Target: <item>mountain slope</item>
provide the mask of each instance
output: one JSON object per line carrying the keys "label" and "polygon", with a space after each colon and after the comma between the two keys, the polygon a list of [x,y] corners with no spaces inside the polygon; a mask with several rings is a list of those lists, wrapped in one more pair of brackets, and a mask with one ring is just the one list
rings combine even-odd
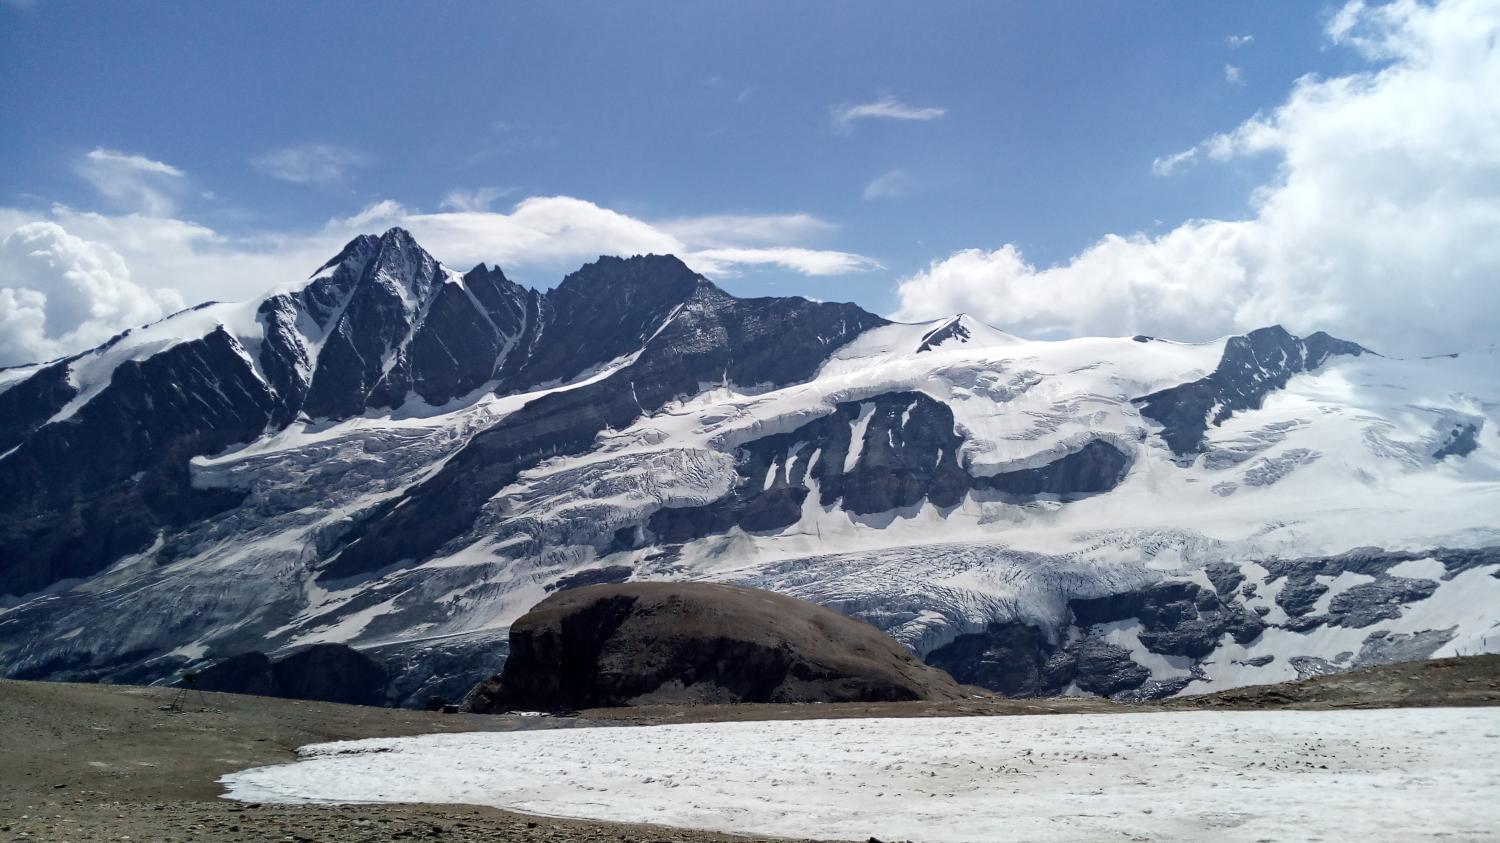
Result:
{"label": "mountain slope", "polygon": [[352,643],[395,675],[393,701],[456,693],[500,668],[508,625],[551,591],[590,582],[686,578],[740,583],[785,592],[866,619],[962,679],[1017,693],[1086,692],[1149,697],[1284,679],[1395,659],[1500,649],[1500,524],[1500,358],[1493,349],[1428,360],[1394,360],[1320,333],[1299,339],[1276,326],[1200,345],[1137,337],[1028,342],[962,316],[917,325],[891,324],[854,306],[793,299],[734,299],[672,257],[600,258],[544,293],[522,288],[484,265],[462,276],[441,266],[399,230],[357,239],[309,281],[247,304],[197,307],[71,359],[0,374],[0,551],[0,664],[8,676],[151,680],[248,649],[280,654],[316,642]]}

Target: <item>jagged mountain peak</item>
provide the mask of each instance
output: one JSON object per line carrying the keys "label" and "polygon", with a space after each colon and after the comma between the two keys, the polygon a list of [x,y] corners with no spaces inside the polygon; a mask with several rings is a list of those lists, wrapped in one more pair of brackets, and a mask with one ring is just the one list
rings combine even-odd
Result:
{"label": "jagged mountain peak", "polygon": [[931,328],[922,335],[914,350],[918,353],[926,352],[942,347],[971,344],[992,345],[1018,342],[1017,338],[975,318],[966,313],[960,313],[925,324]]}
{"label": "jagged mountain peak", "polygon": [[342,266],[347,262],[358,261],[362,268],[363,261],[378,248],[380,238],[371,234],[360,234],[351,240],[336,254],[312,273],[309,278],[316,278],[329,270]]}
{"label": "jagged mountain peak", "polygon": [[602,256],[566,276],[552,292],[557,300],[572,297],[601,297],[617,301],[631,301],[641,299],[679,302],[687,298],[698,286],[709,282],[674,255],[647,254],[628,257]]}
{"label": "jagged mountain peak", "polygon": [[1301,339],[1278,324],[1259,328],[1226,339],[1216,369],[1202,378],[1134,399],[1144,416],[1164,426],[1161,435],[1180,460],[1193,461],[1203,448],[1207,428],[1220,426],[1238,411],[1258,409],[1267,394],[1284,387],[1293,375],[1318,369],[1334,356],[1358,356],[1371,352],[1359,345],[1319,331]]}
{"label": "jagged mountain peak", "polygon": [[487,278],[497,280],[509,280],[498,263],[492,267],[485,262],[481,261],[462,276],[466,281],[475,278]]}

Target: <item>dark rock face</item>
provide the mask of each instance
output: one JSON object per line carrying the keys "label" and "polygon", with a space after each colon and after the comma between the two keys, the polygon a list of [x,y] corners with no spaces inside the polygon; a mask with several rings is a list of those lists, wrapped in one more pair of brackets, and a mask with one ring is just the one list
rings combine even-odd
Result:
{"label": "dark rock face", "polygon": [[1455,637],[1457,626],[1444,629],[1426,630],[1408,634],[1378,631],[1370,633],[1363,642],[1359,653],[1351,666],[1356,668],[1365,666],[1428,659],[1441,647]]}
{"label": "dark rock face", "polygon": [[0,477],[0,594],[25,594],[64,579],[93,575],[122,556],[147,546],[161,526],[182,524],[235,504],[238,495],[192,489],[187,460],[259,436],[271,419],[275,400],[250,368],[237,341],[219,329],[198,341],[179,344],[150,358],[120,364],[108,386],[68,420],[36,429],[5,461]]}
{"label": "dark rock face", "polygon": [[1164,425],[1161,435],[1173,452],[1180,457],[1194,456],[1202,450],[1204,434],[1210,425],[1218,426],[1238,411],[1259,408],[1266,395],[1285,386],[1292,375],[1316,369],[1333,355],[1359,355],[1368,352],[1358,345],[1318,332],[1303,339],[1293,336],[1280,326],[1273,326],[1228,339],[1219,366],[1207,377],[1135,399],[1143,416]]}
{"label": "dark rock face", "polygon": [[998,491],[1013,497],[1030,499],[1048,494],[1064,501],[1111,490],[1123,480],[1131,465],[1130,455],[1102,439],[1092,439],[1081,449],[1038,468],[1010,472],[974,479],[974,488]]}
{"label": "dark rock face", "polygon": [[929,351],[950,340],[956,340],[960,342],[967,342],[971,337],[971,332],[963,323],[963,316],[957,316],[945,324],[934,329],[923,336],[917,349],[917,353]]}
{"label": "dark rock face", "polygon": [[825,608],[770,592],[719,584],[655,582],[592,586],[553,594],[511,627],[510,654],[501,676],[477,685],[465,701],[464,710],[484,713],[511,710],[562,710],[657,703],[894,701],[958,699],[963,693],[951,677],[916,660],[907,650],[869,625]]}
{"label": "dark rock face", "polygon": [[0,454],[15,447],[61,409],[79,391],[68,381],[68,361],[64,360],[41,369],[20,383],[0,393]]}
{"label": "dark rock face", "polygon": [[1401,606],[1426,599],[1437,589],[1437,583],[1430,580],[1388,576],[1374,582],[1357,585],[1334,596],[1330,603],[1328,614],[1330,625],[1363,628],[1384,619],[1392,619],[1401,616]]}
{"label": "dark rock face", "polygon": [[[1377,548],[1358,548],[1337,556],[1266,560],[1261,563],[1270,573],[1268,582],[1285,577],[1286,581],[1277,595],[1276,602],[1290,617],[1288,628],[1304,631],[1324,624],[1357,628],[1366,627],[1380,620],[1400,617],[1403,606],[1425,599],[1437,589],[1437,583],[1430,580],[1393,576],[1388,571],[1400,563],[1431,557],[1443,565],[1449,578],[1479,565],[1496,564],[1500,559],[1500,548],[1454,549],[1439,548],[1427,551],[1387,551]],[[1315,605],[1328,590],[1328,586],[1316,580],[1318,576],[1333,577],[1346,572],[1375,577],[1374,581],[1353,586],[1333,596],[1325,615],[1309,615]]]}
{"label": "dark rock face", "polygon": [[1079,689],[1104,696],[1110,696],[1141,687],[1150,678],[1150,671],[1132,660],[1128,650],[1098,639],[1087,638],[1077,643],[1070,653],[1075,663],[1076,679]]}
{"label": "dark rock face", "polygon": [[1041,467],[972,478],[960,461],[961,438],[955,431],[953,414],[947,406],[919,392],[892,392],[861,401],[837,404],[834,412],[786,433],[769,436],[744,444],[736,451],[737,484],[727,496],[704,506],[658,509],[646,525],[659,542],[678,543],[740,527],[748,531],[775,531],[797,523],[813,481],[819,490],[819,504],[825,507],[840,503],[844,510],[858,514],[882,513],[928,501],[941,508],[957,505],[970,490],[999,492],[1013,498],[1032,500],[1045,494],[1068,500],[1113,488],[1122,480],[1130,467],[1130,456],[1100,439]]}
{"label": "dark rock face", "polygon": [[1227,562],[1216,562],[1205,566],[1205,573],[1214,587],[1219,596],[1226,597],[1234,593],[1245,578],[1238,565]]}
{"label": "dark rock face", "polygon": [[264,652],[250,651],[221,660],[200,671],[190,686],[203,691],[248,694],[262,696],[280,697],[284,694],[272,668],[272,661]]}
{"label": "dark rock face", "polygon": [[431,404],[442,404],[496,378],[514,342],[524,331],[535,293],[510,282],[500,271],[480,265],[456,282],[443,277],[436,262],[402,229],[394,229],[376,242],[356,241],[344,269],[325,280],[333,290],[306,291],[304,298],[326,301],[342,286],[350,289],[342,311],[328,329],[302,411],[314,418],[342,418],[362,412],[368,407],[395,407],[413,393]]}
{"label": "dark rock face", "polygon": [[1062,651],[1035,626],[1017,622],[990,625],[984,632],[961,635],[948,644],[928,654],[925,662],[948,672],[960,683],[985,687],[1011,697],[1051,696],[1061,693],[1078,674],[1078,661],[1075,653]]}
{"label": "dark rock face", "polygon": [[1480,428],[1480,423],[1465,423],[1454,429],[1443,443],[1433,454],[1434,459],[1442,460],[1450,456],[1463,457],[1468,455],[1478,448],[1478,435]]}
{"label": "dark rock face", "polygon": [[589,569],[562,577],[545,588],[549,591],[561,591],[593,585],[618,583],[626,581],[631,575],[634,569],[628,566],[609,566],[602,568]]}
{"label": "dark rock face", "polygon": [[491,269],[482,264],[464,276],[462,284],[444,284],[436,294],[419,329],[415,333],[407,353],[398,366],[397,382],[409,379],[412,390],[430,404],[439,405],[477,389],[498,375],[498,369],[523,331],[538,294],[510,282],[498,267]]}
{"label": "dark rock face", "polygon": [[394,374],[400,367],[387,369],[387,359],[397,355],[416,318],[416,310],[438,282],[438,264],[412,241],[405,231],[381,240],[323,343],[303,408],[310,417],[338,419],[358,414],[368,406],[388,406],[397,388],[387,381],[387,370]]}
{"label": "dark rock face", "polygon": [[1242,645],[1252,642],[1266,626],[1260,617],[1238,605],[1227,604],[1217,594],[1187,581],[1167,581],[1134,591],[1100,598],[1075,600],[1069,602],[1078,626],[1087,626],[1134,618],[1141,622],[1140,640],[1151,652],[1200,658],[1213,652],[1226,632]]}
{"label": "dark rock face", "polygon": [[[476,436],[436,474],[363,520],[345,536],[346,545],[323,573],[323,579],[343,579],[425,558],[474,523],[484,502],[544,457],[586,451],[602,429],[622,427],[678,398],[698,393],[702,383],[785,384],[809,378],[833,350],[883,321],[852,305],[815,303],[800,299],[734,299],[670,256],[624,259],[604,258],[572,275],[546,297],[541,335],[522,339],[536,363],[501,375],[516,382],[574,378],[582,365],[595,366],[620,357],[626,348],[640,351],[633,361],[607,377],[577,388],[541,396]],[[590,320],[618,319],[624,333],[598,330]],[[760,523],[775,523],[776,512],[765,512]],[[581,337],[589,337],[588,354],[579,353]]]}
{"label": "dark rock face", "polygon": [[260,652],[247,652],[222,660],[200,672],[191,686],[203,690],[375,706],[386,703],[387,674],[379,664],[357,650],[341,644],[316,644],[275,661]]}
{"label": "dark rock face", "polygon": [[285,697],[364,705],[381,705],[384,701],[387,678],[384,669],[359,651],[341,644],[317,644],[298,651],[273,663],[273,673]]}
{"label": "dark rock face", "polygon": [[713,291],[720,297],[729,298],[673,256],[648,255],[632,258],[603,257],[569,275],[537,305],[538,317],[519,341],[528,353],[513,358],[503,370],[501,391],[516,391],[540,384],[568,381],[588,369],[637,351],[675,313],[679,314],[694,297]]}

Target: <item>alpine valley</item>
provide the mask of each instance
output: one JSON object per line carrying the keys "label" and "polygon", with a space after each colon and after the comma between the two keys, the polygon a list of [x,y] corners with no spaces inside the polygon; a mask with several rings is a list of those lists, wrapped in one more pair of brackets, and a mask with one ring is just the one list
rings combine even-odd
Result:
{"label": "alpine valley", "polygon": [[280,660],[323,642],[353,646],[385,671],[384,703],[414,706],[435,695],[456,697],[504,664],[507,627],[550,592],[580,584],[662,579],[719,581],[772,589],[867,620],[958,680],[1018,696],[1085,693],[1140,700],[1278,681],[1395,661],[1500,650],[1500,353],[1494,347],[1421,360],[1382,357],[1379,337],[1295,336],[1277,325],[1198,345],[1150,337],[1023,340],[962,315],[923,324],[894,324],[854,306],[787,298],[735,299],[670,255],[598,259],[540,293],[483,264],[462,275],[441,265],[401,229],[356,239],[310,278],[244,304],[203,304],[69,358],[0,371],[0,673],[13,678],[162,683],[219,660],[257,650]]}

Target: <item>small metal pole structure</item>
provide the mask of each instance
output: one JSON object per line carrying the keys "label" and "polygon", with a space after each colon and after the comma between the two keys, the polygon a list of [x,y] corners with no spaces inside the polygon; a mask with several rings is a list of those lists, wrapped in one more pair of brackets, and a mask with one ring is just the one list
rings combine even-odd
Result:
{"label": "small metal pole structure", "polygon": [[188,672],[183,675],[177,693],[167,707],[169,711],[180,713],[184,712],[190,694],[195,694],[200,711],[207,710],[208,702],[201,689],[196,687],[196,682],[200,675],[196,672]]}

